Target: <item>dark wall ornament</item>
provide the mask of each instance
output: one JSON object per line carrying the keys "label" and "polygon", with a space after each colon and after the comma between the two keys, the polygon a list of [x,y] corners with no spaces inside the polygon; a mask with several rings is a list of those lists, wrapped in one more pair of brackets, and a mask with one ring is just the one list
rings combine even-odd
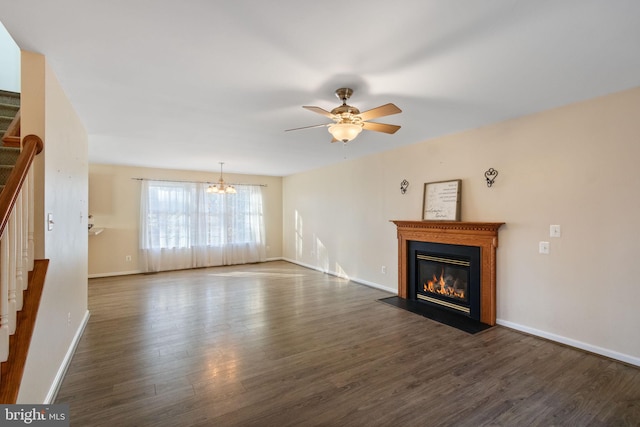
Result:
{"label": "dark wall ornament", "polygon": [[484,174],[487,184],[488,187],[492,187],[496,178],[498,175],[498,171],[493,168],[489,168]]}
{"label": "dark wall ornament", "polygon": [[409,183],[405,178],[401,183],[400,188],[401,194],[405,194],[409,185]]}

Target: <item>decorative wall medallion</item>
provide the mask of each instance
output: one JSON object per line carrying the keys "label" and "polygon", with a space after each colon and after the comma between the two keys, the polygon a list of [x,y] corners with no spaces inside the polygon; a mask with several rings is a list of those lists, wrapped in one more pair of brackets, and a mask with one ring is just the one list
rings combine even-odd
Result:
{"label": "decorative wall medallion", "polygon": [[495,180],[498,175],[498,171],[493,168],[489,168],[484,174],[487,184],[488,187],[492,187],[493,184]]}
{"label": "decorative wall medallion", "polygon": [[405,179],[401,182],[400,191],[401,189],[401,194],[405,194],[409,185],[409,182]]}

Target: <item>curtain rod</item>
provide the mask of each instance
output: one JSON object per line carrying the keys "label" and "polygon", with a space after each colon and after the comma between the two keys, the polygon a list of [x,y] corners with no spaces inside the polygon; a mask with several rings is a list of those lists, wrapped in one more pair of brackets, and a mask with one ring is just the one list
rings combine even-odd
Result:
{"label": "curtain rod", "polygon": [[[133,177],[132,180],[145,181],[151,181],[170,182],[193,183],[200,183],[214,185],[219,183],[217,181],[213,182],[207,181],[200,181],[178,180],[159,179],[145,178],[141,178]],[[257,184],[235,183],[230,183],[225,181],[225,184],[230,185],[237,185],[254,186],[267,187],[267,184]]]}

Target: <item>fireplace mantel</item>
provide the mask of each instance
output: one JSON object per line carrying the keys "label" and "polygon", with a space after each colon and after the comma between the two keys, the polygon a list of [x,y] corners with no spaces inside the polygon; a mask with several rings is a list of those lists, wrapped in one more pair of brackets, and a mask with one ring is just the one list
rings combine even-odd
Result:
{"label": "fireplace mantel", "polygon": [[397,226],[398,246],[398,296],[407,300],[409,285],[408,281],[407,262],[408,242],[413,241],[438,243],[481,247],[481,277],[480,322],[490,325],[495,325],[496,319],[496,249],[498,245],[498,229],[505,223],[497,222],[424,221],[391,220]]}

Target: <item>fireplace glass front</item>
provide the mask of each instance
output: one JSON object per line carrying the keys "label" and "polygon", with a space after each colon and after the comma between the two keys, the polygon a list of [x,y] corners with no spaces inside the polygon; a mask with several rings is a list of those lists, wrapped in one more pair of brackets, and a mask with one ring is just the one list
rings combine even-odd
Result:
{"label": "fireplace glass front", "polygon": [[411,241],[409,247],[409,289],[410,299],[443,308],[474,319],[479,321],[480,309],[480,248],[461,245],[454,245]]}
{"label": "fireplace glass front", "polygon": [[416,297],[421,300],[443,305],[443,306],[460,311],[468,315],[470,310],[469,307],[469,274],[470,260],[458,259],[448,256],[437,256],[419,253],[417,255],[418,274],[417,293]]}

